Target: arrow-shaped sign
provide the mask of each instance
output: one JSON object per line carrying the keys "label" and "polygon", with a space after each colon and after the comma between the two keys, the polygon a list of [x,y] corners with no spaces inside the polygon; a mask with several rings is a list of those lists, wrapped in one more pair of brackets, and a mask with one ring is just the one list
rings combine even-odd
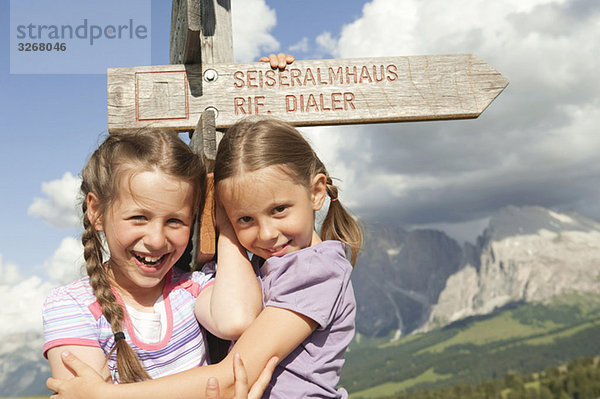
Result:
{"label": "arrow-shaped sign", "polygon": [[508,84],[508,80],[477,56],[466,54],[444,55],[296,61],[283,71],[273,70],[265,63],[240,63],[205,65],[173,65],[108,69],[108,123],[110,132],[133,130],[143,127],[164,128],[180,131],[194,130],[202,112],[207,109],[215,110],[217,128],[225,128],[245,116],[272,116],[299,126],[477,118]]}

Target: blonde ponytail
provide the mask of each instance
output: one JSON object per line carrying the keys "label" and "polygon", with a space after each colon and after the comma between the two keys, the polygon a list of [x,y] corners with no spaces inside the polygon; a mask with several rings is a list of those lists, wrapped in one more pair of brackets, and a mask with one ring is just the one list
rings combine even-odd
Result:
{"label": "blonde ponytail", "polygon": [[338,188],[333,183],[331,177],[327,175],[327,193],[330,199],[329,209],[321,227],[321,239],[326,240],[337,240],[345,243],[350,248],[350,261],[353,266],[356,264],[357,258],[362,246],[363,238],[362,231],[357,221],[345,210],[340,201],[338,195]]}

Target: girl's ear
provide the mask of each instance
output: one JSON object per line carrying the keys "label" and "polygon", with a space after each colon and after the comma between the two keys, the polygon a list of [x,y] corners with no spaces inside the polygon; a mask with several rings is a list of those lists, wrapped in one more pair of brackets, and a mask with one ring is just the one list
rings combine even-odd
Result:
{"label": "girl's ear", "polygon": [[323,205],[325,199],[327,194],[327,179],[325,175],[319,172],[313,179],[312,183],[311,198],[313,205],[313,210],[316,211],[320,210]]}
{"label": "girl's ear", "polygon": [[100,204],[96,194],[89,192],[86,197],[87,211],[87,217],[90,222],[94,227],[96,231],[103,231],[102,216],[100,210]]}

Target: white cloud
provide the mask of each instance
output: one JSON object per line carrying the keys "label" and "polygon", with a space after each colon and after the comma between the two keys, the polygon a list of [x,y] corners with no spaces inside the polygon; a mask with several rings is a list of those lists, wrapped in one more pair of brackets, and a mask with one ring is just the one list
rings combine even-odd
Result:
{"label": "white cloud", "polygon": [[41,219],[53,226],[60,227],[79,227],[80,223],[80,213],[77,208],[77,199],[79,191],[80,179],[68,172],[60,179],[42,183],[42,191],[48,198],[35,198],[28,210],[28,214]]}
{"label": "white cloud", "polygon": [[326,154],[326,165],[343,180],[342,189],[359,215],[379,221],[412,225],[443,224],[450,231],[450,224],[458,223],[457,228],[482,225],[478,222],[505,205],[538,205],[561,210],[583,210],[600,219],[600,192],[600,164],[596,161],[600,148],[600,137],[596,132],[600,122],[600,82],[595,73],[600,67],[600,42],[591,38],[600,37],[600,3],[574,0],[506,0],[495,2],[472,0],[372,0],[364,6],[362,15],[339,31],[320,35],[317,43],[339,58],[355,57],[461,53],[475,53],[511,80],[509,86],[477,120],[330,127],[322,131],[324,136],[313,140],[318,150]]}
{"label": "white cloud", "polygon": [[10,262],[4,262],[2,254],[0,254],[0,285],[9,285],[17,283],[21,278],[17,264],[9,263]]}
{"label": "white cloud", "polygon": [[65,237],[62,241],[58,249],[56,250],[51,258],[45,262],[44,266],[48,274],[52,281],[61,284],[66,284],[80,277],[82,272],[82,265],[84,265],[83,254],[83,248],[81,242],[71,237]]}
{"label": "white cloud", "polygon": [[295,44],[291,45],[289,48],[290,53],[296,54],[300,52],[301,52],[305,53],[309,51],[309,41],[307,37],[303,37],[300,41]]}
{"label": "white cloud", "polygon": [[412,50],[417,44],[414,40],[414,30],[418,21],[418,13],[419,7],[423,7],[425,2],[414,0],[374,0],[364,5],[362,17],[347,25],[342,28],[341,36],[338,42],[338,48],[333,54],[337,57],[345,58],[356,57],[394,55],[410,55],[415,54],[417,49]]}
{"label": "white cloud", "polygon": [[276,24],[276,15],[274,10],[268,7],[264,0],[233,0],[231,8],[232,10],[232,20],[234,56],[237,61],[249,62],[258,60],[258,58],[276,50],[279,48],[279,43],[269,32]]}
{"label": "white cloud", "polygon": [[316,41],[319,52],[324,52],[324,53],[337,55],[339,53],[337,49],[338,45],[338,41],[334,38],[330,32],[326,31],[316,37],[315,41]]}
{"label": "white cloud", "polygon": [[43,264],[51,281],[43,281],[39,276],[24,276],[20,274],[18,266],[9,262],[5,262],[0,253],[0,302],[2,306],[0,310],[0,337],[9,334],[42,330],[42,320],[41,313],[43,301],[53,287],[69,283],[81,276],[83,260],[82,255],[82,245],[76,240],[67,236],[62,242],[51,258]]}
{"label": "white cloud", "polygon": [[37,331],[42,331],[41,308],[46,295],[53,286],[51,283],[43,282],[38,276],[26,277],[19,274],[18,269],[16,265],[4,262],[0,253],[0,301],[1,305],[0,310],[0,338],[6,334],[18,333],[32,330]]}

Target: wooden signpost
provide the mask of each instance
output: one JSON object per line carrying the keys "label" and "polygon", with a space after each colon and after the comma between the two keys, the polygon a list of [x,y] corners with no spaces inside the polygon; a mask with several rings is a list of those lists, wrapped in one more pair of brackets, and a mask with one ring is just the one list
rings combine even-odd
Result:
{"label": "wooden signpost", "polygon": [[207,109],[216,110],[216,128],[225,128],[245,116],[268,116],[284,120],[298,126],[477,118],[508,84],[507,79],[478,57],[470,54],[296,61],[283,71],[273,70],[265,63],[233,63],[206,65],[175,65],[110,69],[108,75],[109,131],[135,130],[145,126],[183,131],[194,129],[202,112]]}
{"label": "wooden signpost", "polygon": [[[173,0],[171,35],[171,65],[108,69],[108,126],[110,132],[133,131],[143,128],[179,131],[193,131],[192,144],[210,163],[216,151],[215,129],[227,128],[241,118],[249,116],[265,116],[277,118],[299,126],[477,118],[508,84],[508,80],[477,56],[470,54],[297,61],[283,70],[272,70],[268,63],[233,63],[230,6],[230,0]],[[214,245],[208,237],[199,240],[202,246],[196,259],[204,261],[202,253],[210,255]]]}

